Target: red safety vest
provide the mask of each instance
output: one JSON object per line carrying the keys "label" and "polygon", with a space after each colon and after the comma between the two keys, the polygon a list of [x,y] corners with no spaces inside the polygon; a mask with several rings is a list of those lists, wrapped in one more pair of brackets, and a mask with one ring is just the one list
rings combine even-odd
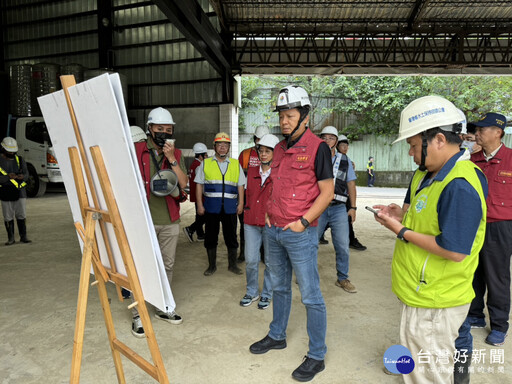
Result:
{"label": "red safety vest", "polygon": [[512,220],[512,149],[503,145],[491,160],[486,161],[483,152],[483,150],[471,155],[471,160],[483,171],[487,178],[488,182],[488,195],[486,200],[487,204],[487,222],[506,221]]}
{"label": "red safety vest", "polygon": [[189,170],[189,187],[190,189],[189,198],[191,202],[196,202],[196,184],[194,180],[196,173],[196,168],[200,166],[201,162],[196,158],[192,163]]}
{"label": "red safety vest", "polygon": [[[148,147],[146,142],[135,143],[137,159],[142,176],[148,201],[149,201],[151,195],[150,184],[152,176],[150,170],[151,159]],[[179,203],[169,195],[164,197],[166,201],[172,223],[180,218],[180,210]],[[181,152],[179,149],[175,149],[175,156],[179,165],[181,157]],[[168,161],[164,160],[161,165],[161,169],[170,169]]]}
{"label": "red safety vest", "polygon": [[265,215],[267,208],[267,204],[272,186],[271,176],[267,177],[263,186],[261,184],[260,167],[251,167],[248,169],[247,182],[247,187],[245,193],[244,222],[246,224],[257,226],[265,226]]}
{"label": "red safety vest", "polygon": [[[297,220],[309,210],[320,193],[315,170],[315,160],[319,146],[323,141],[307,129],[301,138],[293,147],[286,149],[286,139],[276,145],[272,165],[272,178],[273,186],[268,205],[268,213],[272,224],[279,228]],[[311,226],[317,226],[317,220],[311,222]]]}

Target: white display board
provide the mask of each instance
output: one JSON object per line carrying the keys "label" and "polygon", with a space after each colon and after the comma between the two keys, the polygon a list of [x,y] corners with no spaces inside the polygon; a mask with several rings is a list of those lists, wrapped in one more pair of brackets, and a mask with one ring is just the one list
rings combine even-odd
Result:
{"label": "white display board", "polygon": [[[146,301],[165,312],[174,311],[175,304],[166,274],[158,242],[152,221],[146,196],[131,137],[120,81],[118,74],[105,74],[68,88],[71,100],[92,174],[94,187],[97,192],[100,208],[107,211],[107,207],[89,148],[97,145],[101,150],[107,172],[124,227],[144,296]],[[63,90],[37,98],[45,120],[60,167],[74,221],[83,222],[68,152],[68,148],[78,146]],[[106,267],[110,267],[104,241],[109,241],[112,250],[117,271],[126,276],[125,268],[112,225],[107,223],[107,239],[103,239],[97,223],[96,231],[101,261]],[[94,205],[86,178],[84,173],[90,206]]]}

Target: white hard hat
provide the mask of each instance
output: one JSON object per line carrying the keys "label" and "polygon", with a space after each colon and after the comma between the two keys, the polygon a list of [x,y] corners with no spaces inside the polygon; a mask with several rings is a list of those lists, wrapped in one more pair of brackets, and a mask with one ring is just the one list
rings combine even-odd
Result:
{"label": "white hard hat", "polygon": [[307,106],[311,106],[308,94],[303,88],[298,86],[290,85],[280,90],[278,97],[275,111],[280,111]]}
{"label": "white hard hat", "polygon": [[459,133],[463,134],[466,134],[467,132],[467,120],[465,115],[463,111],[459,109],[457,109],[462,120],[460,122],[462,125],[461,132]]}
{"label": "white hard hat", "polygon": [[1,144],[2,148],[6,151],[11,153],[15,153],[19,150],[18,149],[17,143],[15,139],[11,137],[6,137],[2,140]]}
{"label": "white hard hat", "polygon": [[320,134],[320,135],[329,134],[335,136],[337,139],[338,137],[338,130],[333,126],[327,126],[323,128]]}
{"label": "white hard hat", "polygon": [[348,139],[345,135],[342,134],[338,136],[338,142],[345,142],[346,140],[347,144],[349,140]]}
{"label": "white hard hat", "polygon": [[149,113],[147,123],[148,127],[151,124],[170,124],[174,125],[175,123],[173,120],[171,113],[167,110],[161,107],[159,107],[154,109]]}
{"label": "white hard hat", "polygon": [[269,128],[267,126],[263,125],[259,126],[258,126],[255,131],[254,136],[256,136],[256,138],[260,139],[265,135],[269,134],[270,132]]}
{"label": "white hard hat", "polygon": [[406,139],[436,127],[446,131],[455,131],[454,125],[460,123],[461,117],[456,107],[451,102],[444,98],[439,96],[424,96],[413,101],[402,110],[400,122],[399,136],[393,143]]}
{"label": "white hard hat", "polygon": [[138,126],[130,126],[131,136],[133,143],[141,142],[142,141],[146,141],[147,137],[147,136],[143,129]]}
{"label": "white hard hat", "polygon": [[194,144],[193,149],[194,154],[200,154],[205,153],[207,152],[207,148],[205,144],[199,142]]}
{"label": "white hard hat", "polygon": [[275,147],[279,142],[280,141],[279,138],[272,134],[265,134],[261,139],[258,144],[258,146],[263,146],[274,149]]}

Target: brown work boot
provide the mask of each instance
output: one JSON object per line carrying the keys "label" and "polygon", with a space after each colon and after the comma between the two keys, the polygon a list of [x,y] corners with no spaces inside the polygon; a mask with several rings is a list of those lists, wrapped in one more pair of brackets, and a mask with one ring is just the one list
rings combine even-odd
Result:
{"label": "brown work boot", "polygon": [[357,291],[357,290],[353,284],[347,279],[341,281],[339,280],[336,281],[335,285],[343,289],[347,292],[352,293],[356,293]]}

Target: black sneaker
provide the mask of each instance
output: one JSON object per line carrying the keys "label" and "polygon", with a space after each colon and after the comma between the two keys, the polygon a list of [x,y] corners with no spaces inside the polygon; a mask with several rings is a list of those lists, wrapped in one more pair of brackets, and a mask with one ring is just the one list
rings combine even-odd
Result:
{"label": "black sneaker", "polygon": [[254,354],[262,354],[267,352],[272,349],[282,349],[286,348],[287,344],[286,343],[286,339],[282,340],[275,340],[267,335],[261,340],[255,343],[250,346],[250,352]]}
{"label": "black sneaker", "polygon": [[324,370],[325,368],[324,360],[316,360],[312,358],[305,356],[303,361],[301,365],[297,369],[293,371],[292,376],[295,380],[302,382],[306,382],[312,380],[316,374]]}
{"label": "black sneaker", "polygon": [[205,236],[203,235],[199,235],[198,233],[197,238],[198,241],[203,241],[205,240]]}
{"label": "black sneaker", "polygon": [[183,231],[185,235],[191,244],[193,241],[193,231],[189,228],[191,227],[185,227],[184,226]]}
{"label": "black sneaker", "polygon": [[326,237],[322,236],[319,240],[319,244],[324,244],[322,245],[329,244],[329,241],[324,238]]}
{"label": "black sneaker", "polygon": [[134,336],[138,338],[142,338],[145,337],[145,334],[140,317],[138,316],[137,316],[132,319],[132,329],[131,331]]}
{"label": "black sneaker", "polygon": [[363,251],[367,249],[367,247],[363,245],[359,242],[357,238],[355,238],[351,243],[350,241],[349,247],[356,250]]}
{"label": "black sneaker", "polygon": [[177,325],[181,324],[183,321],[182,317],[180,316],[175,312],[170,312],[166,313],[159,311],[158,310],[155,314],[155,318],[166,321],[172,324]]}

